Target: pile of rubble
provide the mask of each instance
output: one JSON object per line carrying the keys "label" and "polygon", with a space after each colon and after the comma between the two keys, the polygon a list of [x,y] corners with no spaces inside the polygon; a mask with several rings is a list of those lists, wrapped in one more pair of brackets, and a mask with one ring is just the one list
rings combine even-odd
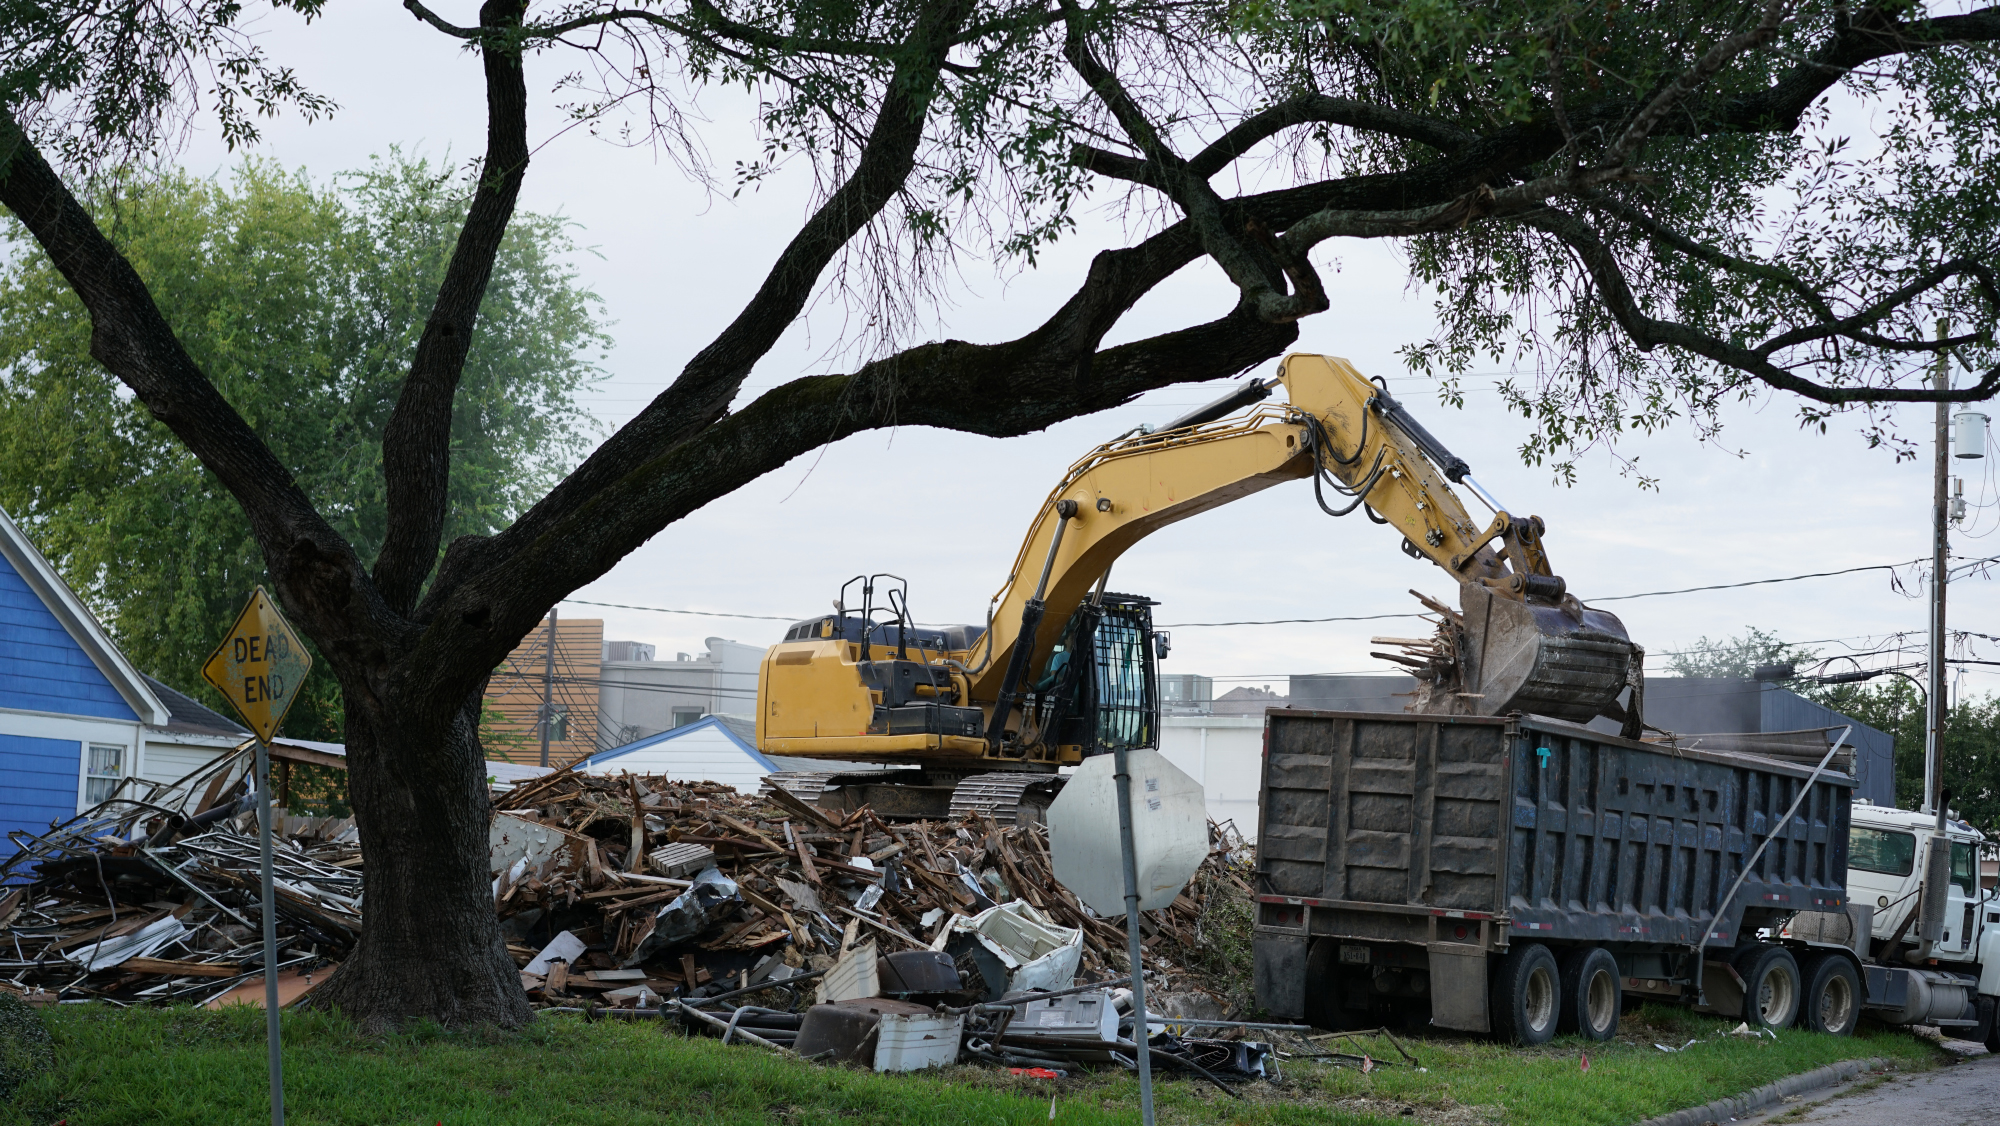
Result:
{"label": "pile of rubble", "polygon": [[[490,855],[496,909],[530,1001],[542,1008],[661,1020],[819,1059],[853,1060],[892,1070],[960,1059],[1053,1070],[1134,1061],[1123,919],[1100,918],[1053,879],[1045,827],[972,814],[957,822],[904,822],[811,806],[781,790],[747,796],[720,785],[562,771],[494,792]],[[185,785],[185,807],[121,796],[43,834],[11,833],[15,854],[0,864],[0,987],[40,1004],[93,998],[118,1004],[263,1002],[255,811],[238,784]],[[281,998],[289,1003],[328,975],[359,937],[364,864],[351,820],[282,817],[275,853]],[[1188,966],[1249,898],[1247,851],[1235,834],[1216,828],[1203,872],[1168,909],[1148,914],[1143,945],[1150,1014],[1169,1013],[1182,1034],[1221,1024],[1241,1002]],[[1177,1039],[1155,1026],[1149,1046],[1161,1064],[1225,1079],[1263,1074],[1266,1050],[1235,1027],[1221,1039]]]}
{"label": "pile of rubble", "polygon": [[[1040,928],[1045,945],[1059,935],[1066,952],[1058,962],[1069,978],[1104,979],[1126,971],[1124,919],[1100,919],[1053,879],[1044,826],[1005,826],[978,812],[957,823],[888,821],[865,808],[839,815],[802,802],[780,789],[747,797],[725,787],[627,775],[613,777],[564,773],[497,794],[492,834],[497,905],[532,1000],[574,1005],[583,999],[634,1007],[651,997],[696,996],[819,967],[863,939],[882,951],[967,950],[994,927]],[[1201,988],[1167,954],[1200,946],[1199,923],[1216,888],[1249,898],[1242,842],[1217,830],[1206,878],[1150,920],[1144,947],[1154,979],[1179,993]],[[565,932],[578,954],[553,981],[539,955]],[[984,970],[988,986],[1002,984],[990,962]]]}
{"label": "pile of rubble", "polygon": [[[530,998],[544,1007],[602,1017],[673,1020],[686,1028],[809,1058],[905,1070],[963,1060],[1062,1074],[1076,1067],[1135,1064],[1139,1042],[1131,1012],[1124,920],[1100,918],[1055,881],[1043,825],[1005,825],[978,811],[957,822],[891,821],[868,810],[829,812],[775,788],[751,797],[723,787],[647,777],[561,774],[497,795],[493,834],[496,902]],[[1215,827],[1203,872],[1169,908],[1148,915],[1142,943],[1149,994],[1147,1050],[1155,1064],[1223,1083],[1272,1074],[1272,1048],[1244,1038],[1249,1026],[1228,1023],[1232,998],[1216,996],[1174,956],[1202,948],[1213,899],[1249,900],[1248,851],[1234,835]]]}
{"label": "pile of rubble", "polygon": [[[43,834],[10,833],[15,852],[0,864],[0,987],[35,1003],[96,999],[123,1005],[172,1002],[217,1005],[237,1000],[261,1001],[263,980],[259,864],[254,810],[239,802],[227,802],[193,816],[133,799],[112,799]],[[309,987],[350,949],[360,933],[361,860],[351,821],[287,817],[294,834],[274,843],[274,874],[281,994],[287,1001]]]}

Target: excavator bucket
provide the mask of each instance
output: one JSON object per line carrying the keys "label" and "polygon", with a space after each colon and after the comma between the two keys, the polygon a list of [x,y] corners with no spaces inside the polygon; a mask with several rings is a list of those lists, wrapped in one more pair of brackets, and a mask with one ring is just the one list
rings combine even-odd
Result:
{"label": "excavator bucket", "polygon": [[1637,652],[1618,617],[1608,612],[1584,608],[1572,598],[1559,605],[1534,604],[1499,596],[1481,585],[1468,583],[1461,587],[1461,635],[1457,644],[1464,710],[1477,715],[1500,715],[1518,710],[1583,724],[1600,715],[1624,718],[1617,698],[1631,680]]}

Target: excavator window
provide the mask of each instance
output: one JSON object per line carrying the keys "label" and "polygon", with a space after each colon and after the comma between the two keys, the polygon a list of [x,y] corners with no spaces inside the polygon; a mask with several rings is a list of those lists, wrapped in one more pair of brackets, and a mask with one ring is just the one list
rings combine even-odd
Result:
{"label": "excavator window", "polygon": [[1030,726],[1053,745],[1081,746],[1086,757],[1122,748],[1133,749],[1157,745],[1158,691],[1150,613],[1152,601],[1134,596],[1107,594],[1100,601],[1079,606],[1043,665],[1029,697]]}
{"label": "excavator window", "polygon": [[1097,745],[1101,750],[1128,749],[1153,746],[1155,739],[1155,679],[1143,607],[1135,614],[1122,609],[1108,610],[1096,631],[1095,700]]}

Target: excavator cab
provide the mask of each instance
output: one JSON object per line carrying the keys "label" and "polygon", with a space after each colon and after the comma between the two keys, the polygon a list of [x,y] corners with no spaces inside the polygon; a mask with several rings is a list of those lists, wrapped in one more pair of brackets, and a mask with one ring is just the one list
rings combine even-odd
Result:
{"label": "excavator cab", "polygon": [[1151,619],[1152,600],[1133,595],[1109,594],[1077,606],[1023,703],[1023,721],[1016,741],[1052,744],[1063,761],[1072,761],[1115,750],[1151,747],[1157,744],[1159,710],[1157,669],[1160,635],[1154,632]]}

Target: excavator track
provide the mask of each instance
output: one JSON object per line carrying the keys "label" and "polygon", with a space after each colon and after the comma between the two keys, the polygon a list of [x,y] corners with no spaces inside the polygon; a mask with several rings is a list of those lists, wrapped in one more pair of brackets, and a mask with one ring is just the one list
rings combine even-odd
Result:
{"label": "excavator track", "polygon": [[952,820],[959,820],[976,812],[985,814],[1002,826],[1045,823],[1047,810],[1066,780],[1058,775],[1016,772],[999,772],[969,776],[959,783],[952,795],[950,813]]}
{"label": "excavator track", "polygon": [[893,768],[877,771],[778,772],[765,777],[759,792],[781,789],[805,803],[843,814],[866,805],[883,818],[893,820],[959,820],[976,812],[987,815],[1003,826],[1044,822],[1047,809],[1065,780],[1055,774],[1024,772],[993,772],[965,777],[956,787],[940,784],[914,771]]}

